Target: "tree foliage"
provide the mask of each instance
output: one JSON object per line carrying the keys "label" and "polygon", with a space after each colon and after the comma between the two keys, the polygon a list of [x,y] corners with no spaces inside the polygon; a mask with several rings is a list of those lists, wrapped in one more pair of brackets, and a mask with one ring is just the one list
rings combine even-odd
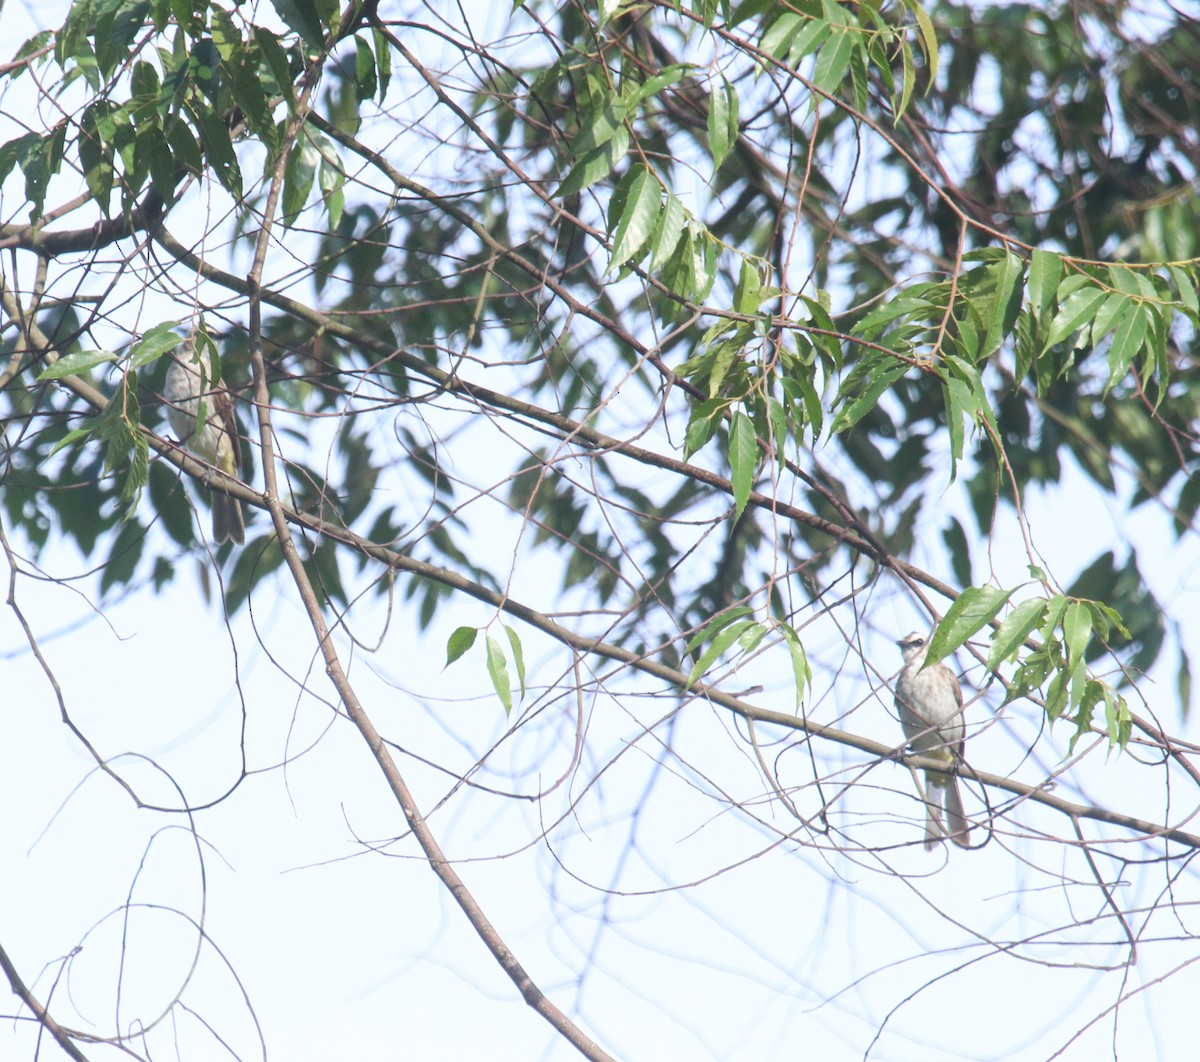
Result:
{"label": "tree foliage", "polygon": [[[964,776],[982,832],[1013,868],[1031,846],[1071,843],[1066,879],[1124,926],[1123,964],[1132,961],[1135,934],[1112,887],[1125,868],[1109,846],[1126,841],[1173,881],[1200,842],[1187,828],[1199,777],[1192,753],[1159,720],[1191,699],[1186,606],[1151,590],[1162,539],[1115,541],[1082,524],[1069,497],[1093,496],[1120,514],[1151,513],[1182,543],[1193,542],[1200,499],[1196,166],[1200,145],[1200,27],[1166,5],[870,2],[525,3],[460,22],[369,0],[275,0],[273,6],[188,0],[76,0],[4,65],[0,197],[4,525],[12,576],[65,579],[70,549],[95,570],[99,608],[139,589],[179,596],[195,573],[230,622],[282,594],[305,608],[333,707],[365,736],[417,844],[528,1000],[581,1052],[602,1058],[603,1023],[583,1031],[536,991],[445,859],[389,748],[400,736],[379,720],[348,669],[358,615],[403,612],[464,691],[472,668],[495,693],[508,747],[565,730],[572,792],[541,794],[540,838],[569,838],[574,815],[637,816],[596,783],[621,757],[575,715],[620,710],[654,768],[692,778],[695,794],[787,852],[905,876],[892,851],[920,845],[898,771],[881,806],[870,782],[890,759],[946,770],[904,751],[890,710],[895,638],[915,622],[937,627],[929,658],[958,657],[981,694],[970,709]],[[160,394],[167,355],[193,326],[212,339],[244,422],[245,484],[205,467],[172,439]],[[1054,723],[1076,756],[1141,763],[1149,808],[1084,798],[1045,731]],[[210,549],[195,511],[213,489],[237,493],[252,515],[245,546]],[[728,721],[723,762],[709,775],[690,759],[687,726],[713,710]],[[1077,547],[1072,571],[1054,572],[1038,551],[1030,498]],[[471,761],[444,766],[498,796],[496,749],[464,730]],[[972,753],[997,724],[1008,733],[1003,766]],[[756,765],[733,793],[718,779],[736,760]],[[79,1041],[49,1010],[42,1023],[64,1046]],[[1065,949],[1088,916],[1077,913],[1053,943]],[[891,730],[862,722],[866,704]],[[627,887],[616,864],[604,889]]]}

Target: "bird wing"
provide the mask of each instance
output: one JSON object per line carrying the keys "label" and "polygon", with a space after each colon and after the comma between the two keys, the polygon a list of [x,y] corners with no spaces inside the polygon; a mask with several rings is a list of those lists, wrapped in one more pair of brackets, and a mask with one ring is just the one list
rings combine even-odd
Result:
{"label": "bird wing", "polygon": [[947,669],[958,711],[958,722],[963,735],[954,745],[953,750],[960,762],[965,762],[965,725],[964,698],[959,680],[952,672]]}
{"label": "bird wing", "polygon": [[[231,393],[223,386],[216,390],[213,396],[215,411],[221,419],[223,429],[229,440],[235,474],[241,467],[241,444],[238,429],[238,425]],[[961,705],[961,691],[958,698]]]}

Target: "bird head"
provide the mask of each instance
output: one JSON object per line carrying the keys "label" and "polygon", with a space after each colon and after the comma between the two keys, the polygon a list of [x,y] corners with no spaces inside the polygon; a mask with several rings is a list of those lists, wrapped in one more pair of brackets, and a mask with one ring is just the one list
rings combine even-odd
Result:
{"label": "bird head", "polygon": [[901,649],[905,662],[910,661],[919,654],[923,655],[928,643],[928,636],[915,631],[898,640],[897,644]]}

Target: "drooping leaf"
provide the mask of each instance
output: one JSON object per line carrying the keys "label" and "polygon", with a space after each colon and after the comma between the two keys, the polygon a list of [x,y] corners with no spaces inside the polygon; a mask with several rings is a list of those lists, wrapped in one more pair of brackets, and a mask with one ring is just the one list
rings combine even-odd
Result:
{"label": "drooping leaf", "polygon": [[97,350],[75,352],[61,357],[39,374],[38,380],[60,379],[67,376],[85,372],[98,365],[117,360],[117,355],[109,351]]}
{"label": "drooping leaf", "polygon": [[1083,602],[1075,601],[1068,605],[1062,620],[1062,626],[1069,662],[1081,661],[1092,632],[1092,624],[1091,613]]}
{"label": "drooping leaf", "polygon": [[729,455],[735,512],[735,516],[740,516],[749,498],[759,458],[759,453],[753,422],[743,411],[739,410],[734,413],[730,429]]}
{"label": "drooping leaf", "polygon": [[1041,598],[1031,598],[1019,603],[1003,621],[993,636],[986,667],[989,671],[993,671],[1004,661],[1011,660],[1031,633],[1036,629],[1042,621],[1046,610],[1046,601]]}
{"label": "drooping leaf", "polygon": [[736,89],[724,77],[713,85],[710,96],[707,122],[710,148],[712,154],[714,174],[722,165],[736,141],[739,134],[739,106]]}
{"label": "drooping leaf", "polygon": [[502,647],[499,641],[489,633],[485,639],[487,668],[493,687],[505,710],[506,714],[511,714],[513,701],[511,684],[508,673],[505,655]]}
{"label": "drooping leaf", "polygon": [[325,33],[321,18],[314,0],[272,0],[272,5],[289,29],[294,30],[315,53],[323,50]]}
{"label": "drooping leaf", "polygon": [[524,656],[522,644],[516,630],[506,623],[504,626],[513,655],[513,660],[517,671],[518,683],[523,698],[526,692],[526,685]]}
{"label": "drooping leaf", "polygon": [[747,619],[739,619],[722,628],[702,654],[690,672],[687,681],[689,687],[700,677],[741,637],[743,633],[754,626],[754,621]]}
{"label": "drooping leaf", "polygon": [[661,205],[661,187],[652,173],[643,167],[637,174],[631,185],[622,213],[614,234],[613,252],[609,267],[609,272],[630,260],[637,261],[650,238]]}
{"label": "drooping leaf", "polygon": [[993,620],[1010,598],[1013,591],[1005,591],[990,585],[984,585],[965,589],[950,607],[936,629],[930,640],[926,658],[927,664],[935,663],[964,644],[972,636]]}
{"label": "drooping leaf", "polygon": [[302,135],[297,140],[289,157],[285,175],[283,201],[283,217],[285,225],[292,226],[306,204],[314,182],[318,165],[320,161],[320,153],[311,139]]}
{"label": "drooping leaf", "polygon": [[447,642],[445,667],[447,667],[463,656],[474,644],[479,629],[469,626],[460,626],[453,631]]}
{"label": "drooping leaf", "polygon": [[1085,280],[1084,285],[1076,288],[1060,305],[1058,311],[1051,320],[1043,345],[1043,352],[1061,342],[1080,328],[1097,310],[1102,302],[1107,298],[1107,292]]}
{"label": "drooping leaf", "polygon": [[811,668],[805,650],[797,632],[789,626],[783,625],[781,629],[788,647],[790,660],[792,665],[797,708],[802,704],[806,693],[811,691],[812,679]]}

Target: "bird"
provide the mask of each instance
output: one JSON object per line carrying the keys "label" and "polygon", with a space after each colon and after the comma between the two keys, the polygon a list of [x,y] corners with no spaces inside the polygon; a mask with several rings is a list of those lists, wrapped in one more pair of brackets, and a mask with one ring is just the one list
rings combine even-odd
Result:
{"label": "bird", "polygon": [[[230,476],[238,478],[241,465],[241,451],[236,417],[230,392],[223,387],[213,385],[211,363],[207,350],[197,348],[194,330],[181,345],[168,355],[169,363],[164,389],[169,422],[182,443],[196,456]],[[212,534],[217,545],[229,540],[241,545],[245,538],[245,519],[240,499],[215,490],[212,494]],[[202,403],[204,408],[202,427],[197,434],[196,427]]]}
{"label": "bird", "polygon": [[[914,631],[898,641],[905,662],[895,683],[895,701],[907,742],[914,751],[951,764],[963,761],[965,742],[962,693],[958,678],[941,662],[925,666],[929,638]],[[964,813],[957,776],[925,771],[926,830],[925,849],[933,849],[944,835],[961,847],[970,847],[970,827]],[[949,829],[943,824],[940,811],[944,807]]]}

